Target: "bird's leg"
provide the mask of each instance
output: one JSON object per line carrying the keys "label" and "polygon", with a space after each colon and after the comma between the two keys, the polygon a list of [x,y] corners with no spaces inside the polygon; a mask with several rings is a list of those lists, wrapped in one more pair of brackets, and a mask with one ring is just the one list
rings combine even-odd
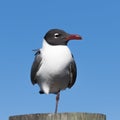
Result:
{"label": "bird's leg", "polygon": [[56,96],[56,102],[55,113],[57,113],[58,105],[58,104],[60,97],[60,92],[58,92]]}

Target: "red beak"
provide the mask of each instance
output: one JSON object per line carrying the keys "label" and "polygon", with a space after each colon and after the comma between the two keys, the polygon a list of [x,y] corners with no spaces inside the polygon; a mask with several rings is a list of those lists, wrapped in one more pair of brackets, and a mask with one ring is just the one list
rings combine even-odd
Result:
{"label": "red beak", "polygon": [[75,34],[71,34],[65,39],[68,40],[74,40],[72,39],[78,40],[82,40],[82,37],[79,35]]}

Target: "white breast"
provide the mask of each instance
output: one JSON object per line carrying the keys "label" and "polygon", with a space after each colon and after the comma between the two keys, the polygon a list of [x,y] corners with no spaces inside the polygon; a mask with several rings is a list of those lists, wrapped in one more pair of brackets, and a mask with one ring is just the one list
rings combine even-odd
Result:
{"label": "white breast", "polygon": [[[62,74],[65,74],[65,69],[66,67],[72,60],[73,59],[70,51],[68,47],[66,46],[60,45],[54,46],[50,45],[44,40],[42,49],[41,50],[42,60],[42,64],[38,72],[37,73],[38,77],[39,76],[43,78],[40,78],[39,84],[41,88],[42,89],[43,89],[45,93],[49,93],[50,91],[50,87],[52,86],[50,86],[53,81],[55,85],[59,84],[54,82],[59,82],[61,83],[61,88],[62,86],[64,90],[66,86],[67,85],[64,85],[68,83],[65,83],[65,81],[68,82],[68,79],[67,81],[63,79],[63,85],[61,80],[60,82],[59,79],[56,80],[56,81],[52,79],[52,76],[58,75],[58,74],[62,73],[60,77],[62,78]],[[55,89],[52,91],[57,91],[60,88],[56,88],[56,90]]]}
{"label": "white breast", "polygon": [[42,56],[42,61],[47,70],[53,72],[53,73],[56,72],[60,72],[60,70],[62,70],[67,64],[68,66],[68,63],[72,60],[72,56],[70,51],[68,47],[66,46],[60,45],[54,46],[50,45],[45,41],[44,40],[43,47],[41,50]]}

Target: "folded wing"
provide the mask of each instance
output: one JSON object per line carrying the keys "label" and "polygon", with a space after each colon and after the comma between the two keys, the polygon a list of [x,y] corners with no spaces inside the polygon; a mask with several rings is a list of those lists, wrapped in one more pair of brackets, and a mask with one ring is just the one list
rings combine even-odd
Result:
{"label": "folded wing", "polygon": [[70,81],[69,80],[68,88],[71,88],[74,84],[76,80],[77,72],[76,64],[74,60],[69,64],[69,69]]}
{"label": "folded wing", "polygon": [[31,74],[31,81],[33,85],[37,83],[36,74],[39,69],[41,66],[41,61],[42,59],[40,50],[38,50],[35,54],[35,58],[33,64],[32,63]]}

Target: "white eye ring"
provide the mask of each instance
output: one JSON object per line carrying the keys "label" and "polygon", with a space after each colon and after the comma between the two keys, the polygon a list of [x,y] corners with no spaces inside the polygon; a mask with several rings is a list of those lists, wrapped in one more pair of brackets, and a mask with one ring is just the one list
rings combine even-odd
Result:
{"label": "white eye ring", "polygon": [[58,38],[60,34],[59,33],[55,33],[54,36],[54,38]]}

